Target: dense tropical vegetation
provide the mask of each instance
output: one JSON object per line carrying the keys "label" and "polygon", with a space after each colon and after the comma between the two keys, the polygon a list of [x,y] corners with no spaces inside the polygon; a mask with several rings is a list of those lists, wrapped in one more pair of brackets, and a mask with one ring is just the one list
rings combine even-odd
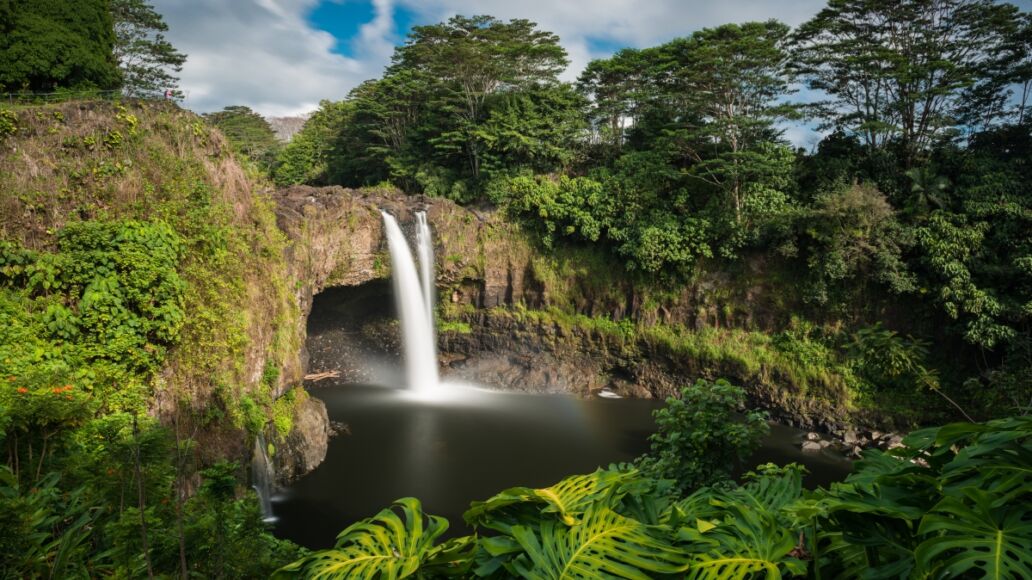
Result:
{"label": "dense tropical vegetation", "polygon": [[[1009,4],[987,0],[831,0],[821,12],[795,30],[777,21],[728,24],[591,62],[575,84],[558,80],[569,62],[557,36],[528,21],[465,16],[414,28],[381,77],[364,82],[341,101],[325,101],[288,145],[278,143],[266,120],[245,106],[232,106],[199,119],[166,104],[137,101],[99,106],[0,109],[0,434],[0,578],[113,576],[284,577],[735,577],[1032,577],[1032,191],[1032,124],[1027,111],[1032,82],[1032,17]],[[475,534],[440,541],[449,526],[410,497],[342,531],[334,549],[311,553],[267,533],[242,466],[202,452],[196,429],[220,425],[256,436],[290,429],[291,406],[305,396],[300,388],[273,401],[284,351],[301,348],[275,329],[258,355],[248,351],[247,325],[257,320],[289,329],[298,315],[283,264],[283,240],[261,191],[266,179],[280,185],[395,185],[403,190],[496,209],[523,229],[546,255],[573,255],[599,276],[620,275],[653,296],[672,295],[707,272],[763,270],[782,298],[772,328],[691,329],[684,323],[589,318],[557,299],[554,311],[516,309],[507,315],[591,326],[607,336],[781,383],[798,391],[832,381],[881,416],[946,426],[915,430],[898,449],[867,451],[845,482],[805,492],[799,466],[761,466],[737,483],[731,476],[766,430],[764,415],[743,408],[744,390],[725,381],[699,380],[657,413],[651,451],[635,462],[565,479],[548,489],[512,488],[471,506],[464,518]],[[185,57],[168,42],[162,16],[142,0],[0,1],[0,92],[119,91],[132,98],[173,91]],[[785,135],[789,126],[821,132],[812,150],[794,148]],[[18,149],[32,170],[17,171],[7,142],[30,137],[38,148]],[[245,376],[239,361],[251,355],[265,361],[261,377]],[[155,418],[163,404],[187,413]]]}

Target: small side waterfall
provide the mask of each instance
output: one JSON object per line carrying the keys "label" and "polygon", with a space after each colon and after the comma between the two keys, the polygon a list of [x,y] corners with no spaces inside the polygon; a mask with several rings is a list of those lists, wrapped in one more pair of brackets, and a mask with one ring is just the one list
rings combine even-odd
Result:
{"label": "small side waterfall", "polygon": [[417,233],[417,240],[424,239],[425,243],[417,242],[417,250],[420,254],[422,269],[422,283],[417,272],[415,263],[407,241],[396,221],[389,213],[382,211],[384,223],[392,264],[392,279],[403,338],[407,382],[409,389],[426,393],[435,391],[439,383],[434,329],[433,325],[432,294],[433,279],[432,246],[425,214],[419,213],[420,229],[426,231]]}
{"label": "small side waterfall", "polygon": [[255,441],[255,448],[253,453],[251,469],[253,486],[258,496],[262,514],[264,520],[269,521],[274,519],[271,499],[274,476],[272,465],[268,454],[266,441],[262,433],[259,433]]}

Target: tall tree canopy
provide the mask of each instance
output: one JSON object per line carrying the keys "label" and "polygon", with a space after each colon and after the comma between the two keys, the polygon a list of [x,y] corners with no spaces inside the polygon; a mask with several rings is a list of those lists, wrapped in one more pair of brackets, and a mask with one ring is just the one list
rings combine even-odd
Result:
{"label": "tall tree canopy", "polygon": [[685,157],[690,175],[724,192],[733,211],[735,222],[740,224],[747,219],[748,189],[763,185],[769,175],[784,172],[779,155],[767,146],[775,135],[773,123],[792,109],[780,101],[788,92],[789,77],[786,70],[786,54],[781,47],[790,29],[776,21],[726,25],[711,29],[703,29],[684,39],[677,39],[655,49],[651,78],[668,106],[676,111],[672,126],[665,134],[676,151]]}
{"label": "tall tree canopy", "polygon": [[907,166],[961,120],[962,113],[982,84],[993,81],[986,73],[997,68],[1000,61],[1008,57],[1005,44],[1016,20],[1017,8],[989,0],[830,0],[828,6],[795,32],[795,66],[812,88],[826,92],[830,97],[819,113],[828,126],[841,127],[859,135],[866,146],[873,149],[892,141],[898,143]]}
{"label": "tall tree canopy", "polygon": [[129,96],[136,97],[161,94],[167,90],[178,91],[178,74],[186,60],[186,55],[178,51],[165,37],[168,27],[163,18],[152,5],[142,0],[110,0],[116,39],[114,55],[122,71],[124,79],[123,91]]}
{"label": "tall tree canopy", "polygon": [[265,166],[271,165],[275,155],[280,147],[280,143],[268,122],[260,115],[248,107],[237,105],[225,107],[222,111],[205,114],[206,119],[221,130],[236,150],[249,159]]}
{"label": "tall tree canopy", "polygon": [[61,88],[94,89],[115,89],[120,86],[122,79],[113,54],[115,38],[109,0],[5,0],[0,7],[0,91],[50,91]]}
{"label": "tall tree canopy", "polygon": [[454,148],[466,158],[472,177],[479,178],[481,170],[482,155],[486,145],[473,130],[484,118],[484,110],[488,99],[497,92],[523,90],[537,85],[556,82],[557,76],[568,64],[565,51],[559,44],[559,37],[552,33],[538,30],[535,23],[520,18],[505,22],[489,16],[456,16],[444,23],[414,27],[405,45],[396,50],[388,75],[402,71],[421,73],[436,83],[435,96],[450,119],[449,128],[438,141],[441,146]]}

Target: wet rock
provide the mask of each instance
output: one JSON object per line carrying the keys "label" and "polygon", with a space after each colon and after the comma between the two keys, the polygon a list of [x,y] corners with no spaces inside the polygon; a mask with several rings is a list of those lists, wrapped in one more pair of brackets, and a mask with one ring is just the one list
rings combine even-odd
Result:
{"label": "wet rock", "polygon": [[327,451],[330,434],[330,424],[324,402],[315,398],[307,398],[298,408],[293,421],[293,429],[278,448],[274,458],[277,476],[280,481],[288,481],[301,476],[315,469],[324,459]]}
{"label": "wet rock", "polygon": [[809,441],[820,441],[821,437],[818,433],[814,432],[810,432],[806,434],[806,440]]}
{"label": "wet rock", "polygon": [[816,452],[820,452],[823,448],[819,442],[813,441],[804,441],[801,447],[804,452],[810,452],[814,453]]}
{"label": "wet rock", "polygon": [[856,445],[861,441],[856,431],[851,428],[847,428],[844,432],[842,438],[843,442],[847,445],[852,446]]}
{"label": "wet rock", "polygon": [[903,447],[903,437],[897,434],[892,434],[885,439],[888,449],[894,449],[898,448]]}

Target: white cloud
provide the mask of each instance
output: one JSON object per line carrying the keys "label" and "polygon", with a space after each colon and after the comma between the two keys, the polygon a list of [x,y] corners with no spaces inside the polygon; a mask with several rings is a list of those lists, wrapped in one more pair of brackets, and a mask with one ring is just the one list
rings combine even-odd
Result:
{"label": "white cloud", "polygon": [[559,35],[572,63],[562,78],[573,81],[589,60],[608,55],[592,50],[592,40],[610,45],[644,47],[688,34],[700,28],[730,22],[776,18],[794,26],[815,13],[825,4],[825,0],[725,0],[718,2],[699,0],[414,0],[372,0],[375,18],[362,26],[354,39],[339,39],[350,47],[349,58],[333,52],[338,39],[311,26],[305,17],[320,0],[154,0],[170,26],[169,39],[190,56],[181,75],[181,87],[190,95],[185,105],[197,111],[212,111],[231,104],[244,104],[266,115],[289,115],[313,110],[321,99],[339,99],[360,82],[380,75],[399,39],[395,37],[394,12],[398,6],[416,13],[418,22],[437,22],[456,14],[490,14],[503,19],[526,18]]}
{"label": "white cloud", "polygon": [[185,106],[201,112],[216,110],[231,104],[244,104],[268,116],[292,115],[314,110],[322,98],[339,99],[361,81],[379,75],[393,46],[390,36],[393,26],[389,0],[377,0],[377,18],[361,28],[360,38],[350,59],[333,52],[337,40],[329,33],[312,28],[305,17],[319,0],[247,0],[191,2],[156,0],[155,5],[170,27],[168,35],[173,44],[189,56],[181,75],[181,87],[188,95]]}

